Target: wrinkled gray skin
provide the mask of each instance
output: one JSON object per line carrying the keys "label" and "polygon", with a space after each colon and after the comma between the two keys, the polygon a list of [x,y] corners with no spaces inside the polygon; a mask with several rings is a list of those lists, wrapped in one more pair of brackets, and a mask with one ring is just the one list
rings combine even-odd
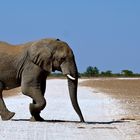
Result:
{"label": "wrinkled gray skin", "polygon": [[32,98],[34,102],[29,105],[31,116],[31,121],[43,121],[43,117],[42,119],[40,115],[41,110],[43,110],[46,105],[46,101],[44,97],[45,90],[46,86],[46,79],[49,73],[56,70],[61,71],[64,75],[68,76],[68,82],[69,92],[72,104],[75,110],[79,116],[81,122],[85,122],[83,117],[77,101],[77,92],[78,74],[77,67],[76,65],[74,56],[72,51],[68,45],[68,44],[58,39],[44,39],[34,42],[30,42],[25,44],[19,45],[11,45],[5,42],[0,42],[0,113],[2,120],[8,120],[12,118],[15,114],[14,112],[10,112],[7,108],[5,104],[2,96],[2,92],[3,90],[7,90],[21,86],[22,93]]}

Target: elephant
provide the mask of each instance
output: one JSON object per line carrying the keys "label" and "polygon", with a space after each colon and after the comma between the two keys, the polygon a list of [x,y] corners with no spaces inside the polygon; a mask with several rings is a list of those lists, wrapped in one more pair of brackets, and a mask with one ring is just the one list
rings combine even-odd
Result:
{"label": "elephant", "polygon": [[80,118],[80,122],[85,122],[77,100],[78,73],[78,70],[76,65],[74,53],[67,43],[58,39],[45,38],[40,40],[18,45],[13,45],[6,42],[0,42],[0,114],[2,120],[9,120],[16,114],[8,110],[3,99],[2,90],[9,90],[21,86],[21,92],[25,95],[30,97],[33,101],[29,104],[29,108],[31,116],[30,121],[41,121],[45,120],[40,116],[41,111],[45,108],[46,104],[46,100],[44,97],[46,86],[46,80],[48,76],[51,72],[58,71],[62,72],[67,78],[68,82],[68,87],[71,101],[74,109]]}

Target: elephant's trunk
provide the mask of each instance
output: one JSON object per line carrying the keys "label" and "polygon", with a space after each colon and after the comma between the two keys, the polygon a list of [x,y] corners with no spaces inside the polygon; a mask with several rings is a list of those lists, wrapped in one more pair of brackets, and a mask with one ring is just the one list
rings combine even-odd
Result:
{"label": "elephant's trunk", "polygon": [[71,100],[73,107],[77,113],[82,123],[83,121],[84,123],[84,119],[79,106],[78,104],[77,97],[77,90],[78,78],[74,79],[76,80],[71,80],[73,79],[68,78],[68,82],[69,92]]}
{"label": "elephant's trunk", "polygon": [[78,78],[78,72],[74,57],[72,59],[68,61],[61,64],[61,69],[63,74],[67,76],[68,80],[68,85],[70,97],[73,107],[78,115],[82,123],[83,121],[84,123],[84,119],[79,106],[78,103],[77,98],[77,94]]}

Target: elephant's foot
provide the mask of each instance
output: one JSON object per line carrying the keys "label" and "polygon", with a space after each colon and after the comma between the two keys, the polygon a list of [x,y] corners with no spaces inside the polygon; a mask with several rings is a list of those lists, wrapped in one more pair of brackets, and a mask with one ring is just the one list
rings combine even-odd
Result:
{"label": "elephant's foot", "polygon": [[31,122],[40,121],[44,121],[44,119],[39,115],[35,116],[32,116],[30,119]]}
{"label": "elephant's foot", "polygon": [[2,112],[1,115],[2,120],[9,120],[16,114],[14,112],[6,111],[4,112]]}
{"label": "elephant's foot", "polygon": [[[40,104],[32,104],[31,102],[30,106],[30,110],[32,117],[31,116],[30,121],[44,121],[44,119],[40,116],[40,112],[42,108],[42,104],[38,105]],[[44,107],[43,106],[43,108],[44,108]]]}

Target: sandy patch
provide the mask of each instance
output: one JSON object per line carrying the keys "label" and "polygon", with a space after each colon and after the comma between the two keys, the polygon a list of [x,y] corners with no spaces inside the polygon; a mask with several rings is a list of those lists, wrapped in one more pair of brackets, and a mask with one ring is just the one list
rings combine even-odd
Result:
{"label": "sandy patch", "polygon": [[4,90],[3,92],[3,96],[4,98],[12,96],[19,95],[21,91],[21,90],[20,86],[19,88],[15,88],[10,90]]}
{"label": "sandy patch", "polygon": [[124,97],[128,96],[133,97],[140,97],[140,79],[138,78],[134,79],[136,78],[128,78],[130,79],[126,78],[97,78],[99,79],[95,79],[87,80],[81,83],[80,85],[86,86],[90,87],[95,88],[98,90],[111,95],[111,96],[115,96],[116,98],[120,96],[123,97],[124,95]]}

